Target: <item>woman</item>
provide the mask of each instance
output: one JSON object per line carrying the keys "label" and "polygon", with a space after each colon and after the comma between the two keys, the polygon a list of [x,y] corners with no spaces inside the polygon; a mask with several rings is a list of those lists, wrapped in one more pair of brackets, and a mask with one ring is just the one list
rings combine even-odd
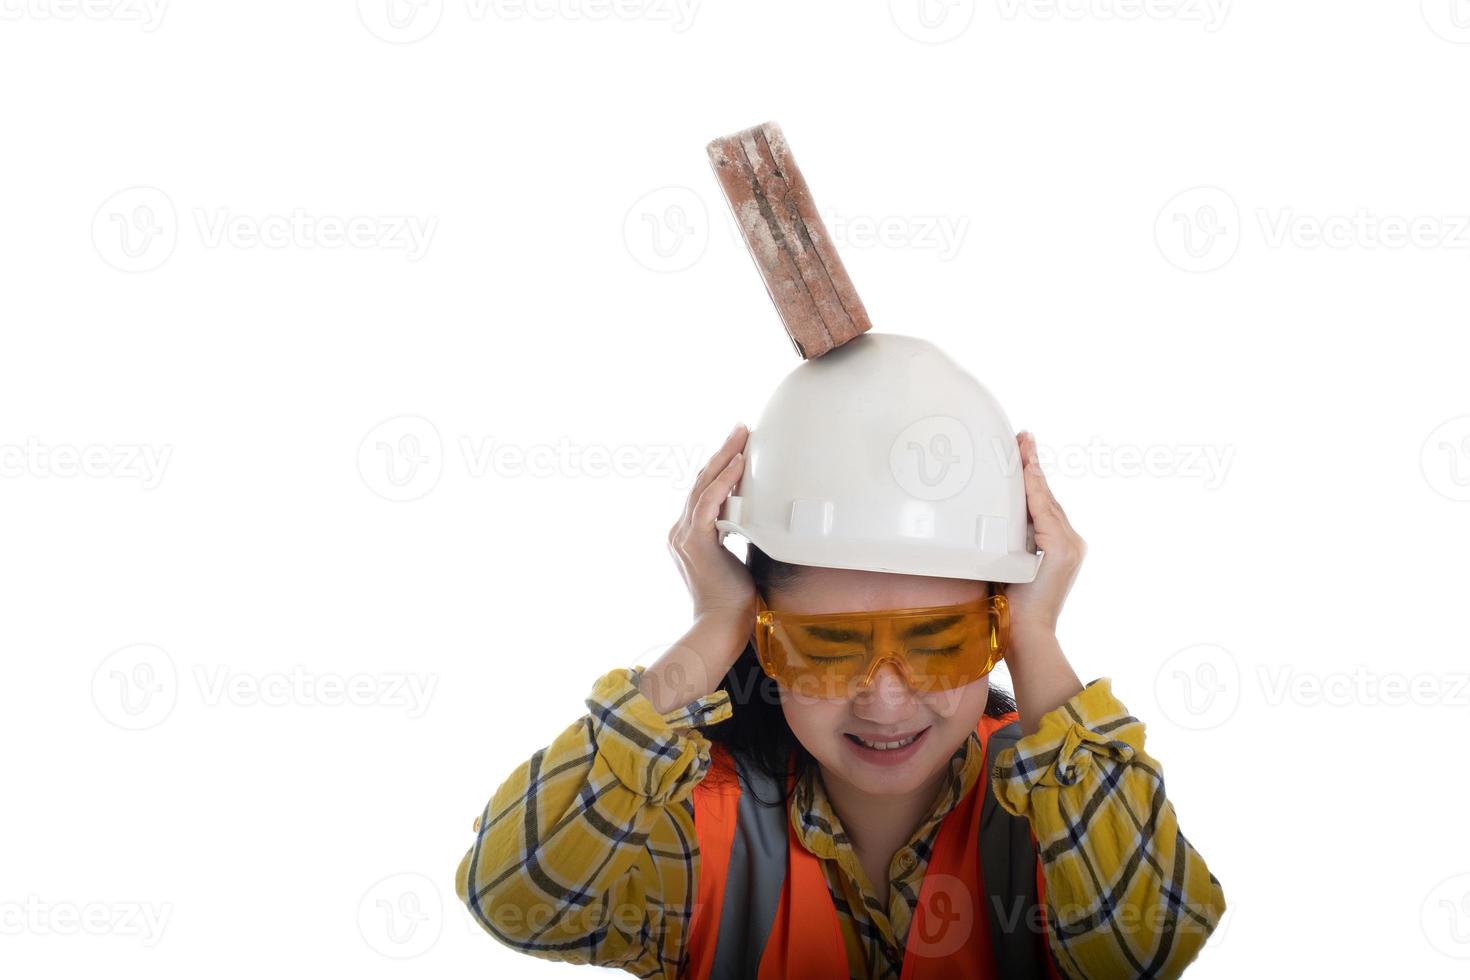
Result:
{"label": "woman", "polygon": [[[622,968],[639,976],[1072,977],[1178,976],[1193,959],[1226,909],[1221,886],[1178,828],[1159,765],[1143,751],[1144,728],[1111,693],[1108,677],[1082,685],[1057,643],[1055,625],[1086,548],[1047,486],[1029,433],[1018,437],[1026,506],[1044,560],[1029,581],[1002,584],[975,579],[777,562],[751,542],[746,564],[722,546],[715,521],[743,474],[748,431],[738,425],[700,473],[668,541],[694,600],[694,624],[651,668],[613,669],[595,683],[586,714],[509,776],[474,825],[478,836],[456,871],[456,890],[485,929],[507,946],[541,958]],[[886,657],[872,654],[904,624],[1009,619],[1004,648],[1016,699],[988,683],[993,653],[962,670],[908,644]],[[837,615],[871,626],[840,690],[803,687],[782,656],[782,643]],[[750,644],[758,614],[771,627]],[[824,643],[848,639],[829,630]]]}

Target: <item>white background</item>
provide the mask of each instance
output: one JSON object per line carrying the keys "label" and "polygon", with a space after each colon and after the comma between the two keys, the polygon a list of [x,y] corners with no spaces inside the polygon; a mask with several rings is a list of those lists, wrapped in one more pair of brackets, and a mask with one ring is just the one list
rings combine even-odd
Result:
{"label": "white background", "polygon": [[[703,150],[708,139],[772,118],[782,123],[878,330],[925,336],[967,365],[1041,442],[1055,491],[1091,550],[1062,622],[1062,644],[1083,680],[1104,676],[1146,729],[1185,832],[1223,883],[1230,912],[1190,976],[1283,975],[1308,962],[1353,975],[1463,976],[1470,953],[1470,841],[1465,840],[1464,739],[1470,709],[1464,629],[1470,488],[1465,289],[1470,268],[1464,98],[1470,78],[1470,6],[1463,1],[1294,3],[1119,0],[781,3],[770,0],[427,2],[392,23],[386,4],[0,0],[0,323],[0,724],[7,766],[0,818],[0,970],[11,976],[226,977],[327,972],[361,977],[590,975],[508,952],[473,924],[451,887],[474,818],[507,773],[579,716],[592,681],[612,667],[650,663],[687,625],[690,605],[664,543],[693,474],[738,419],[754,425],[767,393],[798,362],[728,218]],[[619,452],[618,473],[586,454]]]}

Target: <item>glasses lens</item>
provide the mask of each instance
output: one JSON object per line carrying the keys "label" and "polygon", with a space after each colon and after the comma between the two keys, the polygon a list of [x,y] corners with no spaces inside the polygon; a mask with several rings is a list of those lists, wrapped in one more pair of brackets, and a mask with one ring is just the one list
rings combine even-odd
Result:
{"label": "glasses lens", "polygon": [[763,610],[757,629],[757,645],[765,671],[794,693],[823,698],[846,698],[857,692],[873,672],[875,658],[892,659],[915,692],[946,690],[974,682],[989,672],[1004,654],[1006,635],[1005,598],[999,594],[974,603],[944,608],[837,616],[788,616]]}

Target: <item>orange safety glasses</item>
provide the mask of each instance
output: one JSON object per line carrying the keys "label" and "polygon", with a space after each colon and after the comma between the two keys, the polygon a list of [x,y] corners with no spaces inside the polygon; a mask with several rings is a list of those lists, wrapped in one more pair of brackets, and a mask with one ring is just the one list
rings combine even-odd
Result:
{"label": "orange safety glasses", "polygon": [[1006,596],[997,594],[954,605],[867,612],[803,615],[771,610],[758,591],[755,644],[764,673],[795,694],[827,699],[845,699],[873,683],[880,664],[891,661],[913,691],[920,693],[961,687],[987,675],[1004,657],[1009,643],[1009,617]]}

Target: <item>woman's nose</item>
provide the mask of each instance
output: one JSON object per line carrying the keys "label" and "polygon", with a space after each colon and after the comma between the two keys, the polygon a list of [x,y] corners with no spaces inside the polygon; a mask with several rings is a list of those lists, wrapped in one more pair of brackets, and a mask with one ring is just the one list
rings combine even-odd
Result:
{"label": "woman's nose", "polygon": [[892,659],[885,659],[878,664],[874,670],[869,685],[859,688],[858,697],[867,700],[878,700],[884,703],[893,703],[906,700],[911,694],[904,676]]}

